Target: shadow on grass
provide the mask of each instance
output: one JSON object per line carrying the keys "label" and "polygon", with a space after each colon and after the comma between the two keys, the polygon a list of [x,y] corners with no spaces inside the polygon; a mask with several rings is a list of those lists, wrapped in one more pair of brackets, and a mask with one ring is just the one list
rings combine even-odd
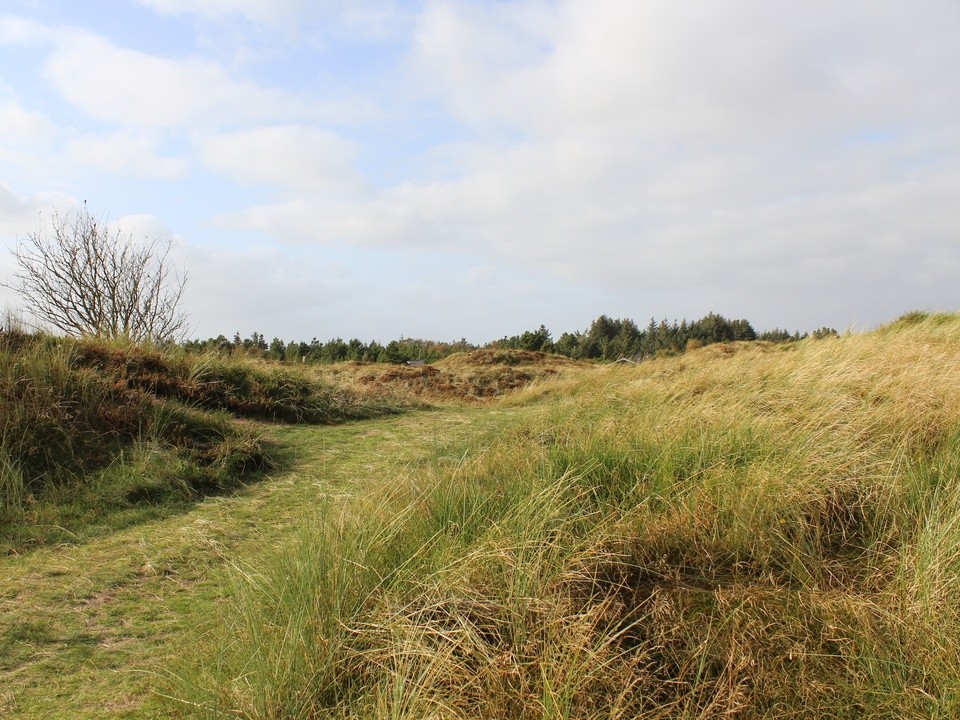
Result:
{"label": "shadow on grass", "polygon": [[141,524],[163,520],[188,513],[207,499],[233,495],[289,468],[294,456],[273,439],[256,438],[258,453],[252,458],[225,457],[217,464],[203,465],[168,448],[150,447],[135,448],[105,468],[88,473],[86,477],[70,486],[47,489],[30,496],[22,509],[0,511],[0,555],[22,555],[40,548],[82,544]]}

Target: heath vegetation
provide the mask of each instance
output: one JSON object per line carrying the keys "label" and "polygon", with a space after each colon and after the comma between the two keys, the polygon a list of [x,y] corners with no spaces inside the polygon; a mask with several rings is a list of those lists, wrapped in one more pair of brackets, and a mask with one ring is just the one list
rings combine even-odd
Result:
{"label": "heath vegetation", "polygon": [[[218,352],[202,354],[8,333],[3,339],[3,508],[9,557],[1,598],[0,708],[31,716],[260,718],[462,718],[953,717],[960,713],[960,316],[913,312],[876,331],[842,336],[827,330],[790,344],[759,339],[711,343],[631,364],[597,365],[507,346],[456,355],[423,367],[353,364],[295,367]],[[162,507],[175,495],[180,509],[106,525],[90,522],[91,509]],[[57,516],[71,550],[59,559],[43,551],[55,539],[37,520],[72,502],[86,509]],[[104,580],[91,567],[117,563],[134,536],[140,539],[135,559]],[[48,689],[70,687],[73,701]]]}
{"label": "heath vegetation", "polygon": [[211,355],[195,355],[170,347],[163,349],[133,345],[119,340],[57,338],[13,330],[0,333],[0,548],[18,552],[35,543],[63,542],[78,537],[110,515],[117,520],[155,513],[238,487],[248,477],[274,466],[259,429],[238,419],[317,423],[338,422],[393,410],[383,402],[364,402],[346,390],[336,390],[301,372]]}
{"label": "heath vegetation", "polygon": [[323,503],[284,548],[234,574],[225,630],[211,661],[184,675],[181,696],[198,716],[267,718],[366,717],[562,718],[661,717],[950,717],[960,711],[957,574],[960,564],[960,396],[958,370],[960,319],[912,314],[876,332],[837,339],[831,335],[788,346],[760,343],[717,345],[683,356],[624,367],[573,369],[505,400],[512,413],[479,440],[388,477],[367,477],[340,500]]}

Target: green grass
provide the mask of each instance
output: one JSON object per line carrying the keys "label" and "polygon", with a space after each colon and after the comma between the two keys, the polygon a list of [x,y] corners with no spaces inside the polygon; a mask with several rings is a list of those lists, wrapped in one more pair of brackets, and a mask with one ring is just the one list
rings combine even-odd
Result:
{"label": "green grass", "polygon": [[296,541],[234,577],[234,598],[225,615],[227,641],[201,671],[185,671],[184,694],[202,717],[306,718],[387,717],[950,717],[960,712],[956,579],[960,530],[956,469],[960,460],[960,392],[957,380],[960,320],[935,316],[862,336],[809,341],[788,350],[759,344],[707,348],[687,357],[585,373],[507,401],[516,414],[485,439],[396,475],[357,482],[358,492],[328,505],[297,532]]}
{"label": "green grass", "polygon": [[[223,603],[232,595],[237,576],[259,564],[261,558],[291,543],[298,527],[315,515],[317,506],[339,502],[355,493],[358,477],[392,475],[445,451],[443,438],[453,434],[461,437],[496,418],[483,414],[475,418],[452,411],[415,417],[391,416],[371,424],[355,423],[336,426],[278,425],[261,427],[276,447],[286,449],[282,471],[229,495],[208,498],[160,518],[142,519],[119,528],[103,528],[99,536],[64,546],[39,546],[26,553],[0,558],[0,717],[45,718],[114,718],[181,717],[186,709],[163,696],[180,693],[170,672],[190,656],[195,667],[204,664],[219,641]],[[25,633],[22,628],[34,628],[45,635]]]}
{"label": "green grass", "polygon": [[442,408],[339,425],[261,425],[282,468],[233,495],[206,499],[177,514],[112,530],[87,543],[3,558],[0,589],[0,712],[26,717],[388,718],[657,718],[758,717],[945,718],[960,714],[960,483],[960,317],[912,314],[870,334],[805,341],[787,348],[757,343],[707,347],[684,356],[623,367],[570,367],[492,405]]}
{"label": "green grass", "polygon": [[336,423],[391,411],[389,404],[362,401],[347,390],[335,389],[298,370],[212,355],[196,356],[173,349],[160,350],[92,340],[79,341],[16,333],[0,333],[0,534],[0,551],[21,552],[36,545],[79,541],[124,526],[185,511],[201,497],[230,491],[275,465],[256,428],[237,419],[263,419],[283,422]]}

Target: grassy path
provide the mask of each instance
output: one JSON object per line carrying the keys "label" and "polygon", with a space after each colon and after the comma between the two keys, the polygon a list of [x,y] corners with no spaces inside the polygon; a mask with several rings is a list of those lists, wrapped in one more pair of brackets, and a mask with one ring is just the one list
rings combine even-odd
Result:
{"label": "grassy path", "polygon": [[183,514],[119,531],[82,545],[39,548],[23,555],[0,558],[0,718],[123,718],[176,717],[176,709],[159,695],[165,684],[165,671],[185,652],[202,650],[204,632],[215,625],[230,562],[254,562],[263,549],[283,542],[295,525],[321,497],[350,492],[363,478],[390,474],[448,452],[492,430],[506,412],[487,408],[448,408],[333,427],[285,426],[264,428],[275,440],[285,469],[231,497],[210,498]]}

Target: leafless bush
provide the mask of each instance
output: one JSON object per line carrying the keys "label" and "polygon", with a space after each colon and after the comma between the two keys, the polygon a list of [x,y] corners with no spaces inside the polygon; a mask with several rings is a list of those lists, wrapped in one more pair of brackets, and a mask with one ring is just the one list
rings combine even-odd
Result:
{"label": "leafless bush", "polygon": [[177,272],[170,260],[172,241],[153,238],[137,241],[118,227],[110,227],[104,219],[94,217],[85,209],[63,215],[54,212],[49,221],[18,244],[13,253],[19,267],[14,276],[26,310],[38,320],[68,334],[130,340],[134,342],[176,340],[187,328],[187,317],[179,309],[187,274]]}

